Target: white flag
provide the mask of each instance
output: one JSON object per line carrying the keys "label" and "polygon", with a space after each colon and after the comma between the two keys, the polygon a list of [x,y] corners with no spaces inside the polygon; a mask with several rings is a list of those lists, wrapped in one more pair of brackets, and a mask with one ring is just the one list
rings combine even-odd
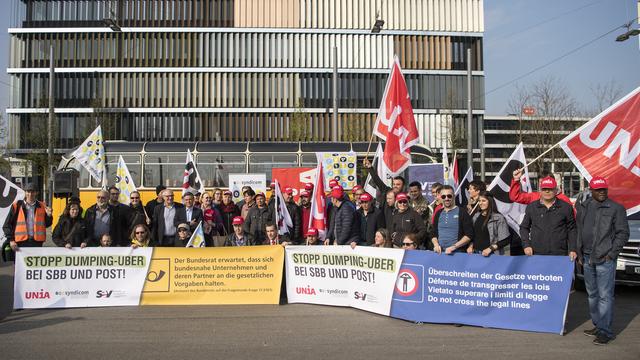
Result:
{"label": "white flag", "polygon": [[[391,185],[392,179],[390,172],[383,162],[379,160],[383,155],[383,149],[381,143],[378,143],[377,149],[375,154],[372,160],[372,169],[376,169],[377,173],[379,177],[383,182],[389,186]],[[375,199],[377,198],[378,192],[377,188],[374,186],[373,181],[369,173],[364,184],[364,190],[371,195]]]}
{"label": "white flag", "polygon": [[101,126],[98,126],[90,136],[74,151],[72,155],[80,164],[84,166],[94,179],[99,182],[103,182],[105,169],[105,154]]}
{"label": "white flag", "polygon": [[470,197],[469,190],[468,192],[469,185],[473,180],[473,169],[469,168],[460,182],[455,191],[456,205],[461,206],[466,206]]}
{"label": "white flag", "polygon": [[136,191],[136,187],[134,183],[133,179],[124,160],[122,156],[119,156],[118,164],[116,172],[115,182],[115,186],[120,192],[118,201],[123,204],[130,204],[130,196],[132,192]]}
{"label": "white flag", "polygon": [[[320,189],[324,189],[323,163],[319,160],[318,163],[316,173],[315,185],[314,189],[319,189],[315,191],[314,190],[311,202],[311,210],[309,215],[310,217],[308,227],[318,229],[318,239],[321,241],[325,241],[327,229],[326,198],[325,193]],[[304,233],[306,234],[308,229],[304,229]]]}
{"label": "white flag", "polygon": [[185,193],[189,192],[193,194],[199,193],[201,194],[205,192],[205,188],[198,172],[190,150],[188,148],[187,153],[184,175],[183,180],[183,186],[182,195],[184,196]]}
{"label": "white flag", "polygon": [[[23,200],[25,195],[24,191],[16,185],[7,179],[0,175],[0,220],[1,224],[4,224],[13,203],[19,200]],[[0,232],[0,238],[5,238],[4,232]],[[4,251],[1,248],[0,251]]]}
{"label": "white flag", "polygon": [[520,143],[516,149],[504,165],[488,187],[488,191],[494,196],[499,212],[504,215],[511,228],[518,233],[520,224],[522,220],[527,205],[512,202],[509,198],[509,191],[511,182],[513,178],[513,171],[517,169],[524,168],[524,173],[521,178],[520,183],[522,192],[531,192],[532,190],[529,179],[528,169],[525,167],[526,161],[522,143]]}
{"label": "white flag", "polygon": [[283,235],[289,232],[289,227],[293,227],[293,223],[283,198],[280,187],[279,182],[275,179],[275,213],[276,225],[278,229],[278,234]]}
{"label": "white flag", "polygon": [[202,227],[202,220],[192,234],[190,239],[186,245],[186,247],[206,247],[206,244]]}
{"label": "white flag", "polygon": [[452,176],[452,174],[449,163],[446,144],[446,139],[445,142],[444,146],[442,150],[442,160],[444,172],[443,177],[445,186],[446,185],[455,186],[451,180]]}

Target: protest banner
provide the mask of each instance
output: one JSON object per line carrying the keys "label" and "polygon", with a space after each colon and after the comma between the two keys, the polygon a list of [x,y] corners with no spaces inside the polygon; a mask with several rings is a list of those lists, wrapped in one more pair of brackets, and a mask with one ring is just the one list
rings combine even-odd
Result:
{"label": "protest banner", "polygon": [[325,185],[325,191],[329,191],[329,180],[334,179],[346,190],[350,189],[357,184],[357,180],[356,167],[357,157],[355,152],[339,153],[318,152],[316,154],[318,162],[322,162],[323,166]]}
{"label": "protest banner", "polygon": [[23,247],[16,254],[14,286],[14,309],[39,308],[55,308],[105,306],[138,306],[140,297],[150,263],[152,248],[87,248],[83,249],[77,248],[70,249],[62,248],[29,248]]}
{"label": "protest banner", "polygon": [[300,192],[305,189],[305,183],[315,183],[316,172],[316,168],[300,167],[294,168],[272,168],[272,181],[277,180],[280,185],[281,189],[288,187],[293,188],[294,201],[298,202]]}
{"label": "protest banner", "polygon": [[439,163],[433,164],[413,164],[408,167],[408,183],[415,181],[420,182],[423,196],[428,200],[429,204],[435,200],[431,193],[431,186],[437,182],[443,184],[444,182],[444,165]]}
{"label": "protest banner", "polygon": [[279,304],[284,252],[282,246],[254,246],[250,247],[189,248],[155,248],[151,264],[143,292],[141,305],[194,305],[217,304]]}
{"label": "protest banner", "polygon": [[243,195],[241,194],[241,190],[243,186],[249,186],[257,193],[261,192],[266,194],[266,174],[243,174],[229,174],[229,189],[232,193],[232,198],[235,203],[243,199]]}
{"label": "protest banner", "polygon": [[404,251],[400,249],[382,249],[367,247],[357,247],[353,250],[348,246],[287,246],[286,251],[286,266],[287,294],[289,303],[307,303],[338,306],[348,306],[389,316],[389,314],[394,285],[402,259]]}
{"label": "protest banner", "polygon": [[412,321],[439,323],[454,323],[480,326],[562,334],[573,274],[574,264],[567,256],[540,256],[522,257],[469,255],[460,253],[452,255],[439,255],[433,252],[413,251],[406,251],[396,284],[390,316]]}

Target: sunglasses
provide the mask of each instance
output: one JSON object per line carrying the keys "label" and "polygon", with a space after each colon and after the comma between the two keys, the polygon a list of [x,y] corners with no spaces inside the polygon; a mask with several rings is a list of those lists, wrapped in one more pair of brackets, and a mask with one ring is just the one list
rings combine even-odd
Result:
{"label": "sunglasses", "polygon": [[146,231],[136,231],[135,233],[136,235],[139,234],[146,234]]}
{"label": "sunglasses", "polygon": [[404,243],[403,241],[402,246],[413,246],[414,244],[413,242],[409,243]]}
{"label": "sunglasses", "polygon": [[451,199],[453,198],[453,194],[444,194],[440,196],[442,200],[443,199]]}

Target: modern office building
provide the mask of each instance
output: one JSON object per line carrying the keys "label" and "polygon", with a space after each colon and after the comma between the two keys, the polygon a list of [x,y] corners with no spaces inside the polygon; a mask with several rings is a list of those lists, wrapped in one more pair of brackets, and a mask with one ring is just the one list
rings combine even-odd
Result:
{"label": "modern office building", "polygon": [[[11,98],[7,113],[10,130],[9,152],[15,154],[44,150],[42,144],[32,140],[31,133],[40,129],[48,111],[49,49],[53,46],[55,73],[56,150],[63,152],[78,145],[97,124],[102,124],[108,140],[165,142],[170,141],[332,141],[333,89],[333,47],[337,48],[338,141],[368,141],[394,54],[399,57],[408,85],[423,143],[428,147],[440,149],[450,133],[466,135],[467,49],[471,49],[473,112],[476,121],[484,114],[483,31],[483,0],[92,0],[11,0],[10,52]],[[377,19],[385,21],[378,33],[371,33]]]}

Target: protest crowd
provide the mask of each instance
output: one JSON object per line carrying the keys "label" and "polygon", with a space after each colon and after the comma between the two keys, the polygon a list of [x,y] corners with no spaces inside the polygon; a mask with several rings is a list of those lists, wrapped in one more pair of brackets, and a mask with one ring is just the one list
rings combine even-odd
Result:
{"label": "protest crowd", "polygon": [[[330,181],[326,197],[327,230],[312,227],[311,204],[316,190],[313,183],[307,183],[295,202],[293,188],[280,188],[276,182],[270,183],[271,191],[258,193],[248,186],[242,189],[243,199],[234,204],[231,191],[220,189],[200,193],[184,192],[181,203],[174,202],[174,192],[161,185],[156,186],[157,198],[143,204],[137,191],[130,192],[128,205],[119,202],[120,190],[114,186],[97,192],[95,203],[84,209],[78,198],[70,198],[52,233],[53,242],[60,247],[188,247],[193,234],[200,226],[206,247],[269,245],[339,245],[402,248],[408,250],[429,250],[445,256],[457,252],[475,253],[483,256],[536,255],[564,255],[583,264],[591,314],[595,327],[584,333],[596,337],[595,342],[605,344],[615,337],[611,330],[615,269],[615,260],[630,236],[624,208],[607,197],[607,180],[601,177],[592,177],[590,191],[580,196],[575,206],[559,189],[552,173],[541,179],[538,193],[522,193],[520,186],[521,169],[514,171],[509,194],[513,202],[528,204],[518,234],[511,231],[504,216],[497,210],[496,201],[484,182],[475,179],[468,184],[468,197],[465,204],[457,203],[453,186],[434,183],[430,190],[435,200],[430,204],[423,195],[419,181],[408,184],[402,176],[396,176],[388,187],[366,159],[363,166],[371,177],[378,194],[377,199],[357,184],[348,192],[334,180]],[[13,203],[3,228],[12,249],[18,252],[20,247],[41,247],[46,239],[46,230],[53,222],[52,210],[37,199],[38,191],[33,185],[25,185],[25,199]],[[284,212],[291,221],[290,226],[282,225]]]}

